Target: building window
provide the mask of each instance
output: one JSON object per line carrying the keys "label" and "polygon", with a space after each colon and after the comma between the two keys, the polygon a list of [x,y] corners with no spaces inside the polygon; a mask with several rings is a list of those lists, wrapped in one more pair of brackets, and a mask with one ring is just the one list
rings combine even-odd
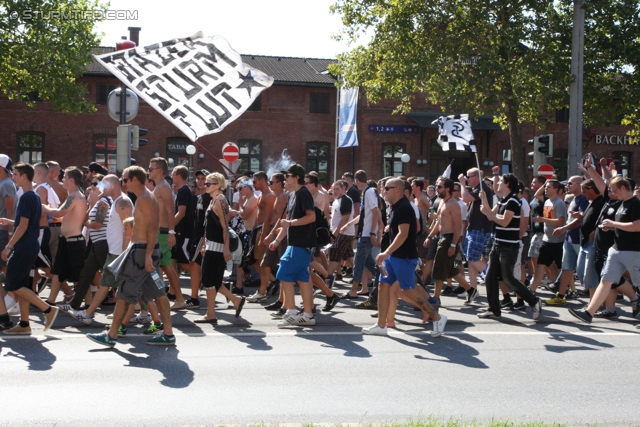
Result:
{"label": "building window", "polygon": [[18,155],[19,161],[26,162],[32,164],[42,161],[44,148],[44,134],[35,132],[26,132],[24,133],[18,133],[17,138]]}
{"label": "building window", "polygon": [[632,178],[632,163],[633,155],[631,152],[621,151],[613,151],[613,160],[616,166],[616,171],[620,174],[625,178]]}
{"label": "building window", "polygon": [[569,112],[570,114],[569,108],[564,108],[562,109],[556,110],[556,123],[569,123]]}
{"label": "building window", "polygon": [[167,152],[166,159],[170,170],[177,166],[183,165],[188,167],[189,161],[189,156],[185,148],[193,143],[187,138],[181,137],[172,137],[167,139]]}
{"label": "building window", "polygon": [[116,173],[117,145],[117,139],[115,135],[94,135],[93,141],[94,157],[94,161],[102,165],[111,173]]}
{"label": "building window", "polygon": [[310,107],[309,112],[311,113],[330,114],[330,93],[310,93]]}
{"label": "building window", "polygon": [[118,87],[116,84],[101,83],[97,83],[96,88],[96,104],[106,104],[107,102],[108,96],[110,92]]}
{"label": "building window", "polygon": [[306,168],[307,172],[314,171],[318,172],[319,179],[321,184],[330,184],[329,170],[330,154],[330,143],[314,142],[307,142],[307,159]]}
{"label": "building window", "polygon": [[262,111],[262,94],[260,94],[249,107],[247,110],[248,111]]}
{"label": "building window", "polygon": [[241,163],[237,170],[240,175],[249,172],[256,172],[262,170],[262,141],[249,139],[244,139],[242,140],[238,140],[237,144],[239,149],[239,154]]}
{"label": "building window", "polygon": [[405,152],[405,144],[388,143],[390,144],[382,144],[383,164],[383,177],[387,177],[392,176],[396,177],[405,175],[404,170],[405,170],[405,166],[401,159],[402,154]]}

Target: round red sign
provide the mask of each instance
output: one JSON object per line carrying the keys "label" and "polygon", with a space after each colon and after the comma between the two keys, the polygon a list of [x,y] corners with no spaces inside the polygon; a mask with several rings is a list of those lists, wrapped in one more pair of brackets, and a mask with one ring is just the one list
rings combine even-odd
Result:
{"label": "round red sign", "polygon": [[239,158],[239,149],[237,145],[229,142],[230,143],[226,143],[223,147],[222,152],[223,159],[231,163],[236,162]]}
{"label": "round red sign", "polygon": [[550,179],[555,173],[553,166],[546,164],[541,164],[537,170],[538,174],[543,176],[547,179]]}

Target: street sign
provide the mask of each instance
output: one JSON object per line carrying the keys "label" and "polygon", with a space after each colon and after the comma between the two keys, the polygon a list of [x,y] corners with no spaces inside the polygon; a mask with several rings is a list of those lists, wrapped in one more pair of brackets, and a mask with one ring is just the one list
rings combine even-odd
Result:
{"label": "street sign", "polygon": [[[119,122],[120,120],[120,100],[121,88],[117,88],[109,93],[107,100],[107,105],[109,116],[113,119]],[[139,100],[137,95],[132,91],[126,88],[126,106],[125,110],[126,116],[126,121],[129,122],[137,116],[139,105]]]}
{"label": "street sign", "polygon": [[538,174],[543,176],[547,179],[551,179],[552,177],[555,173],[554,167],[548,164],[543,164],[538,167],[537,172]]}
{"label": "street sign", "polygon": [[234,142],[228,142],[223,145],[222,152],[223,159],[230,163],[236,162],[239,158],[239,148]]}

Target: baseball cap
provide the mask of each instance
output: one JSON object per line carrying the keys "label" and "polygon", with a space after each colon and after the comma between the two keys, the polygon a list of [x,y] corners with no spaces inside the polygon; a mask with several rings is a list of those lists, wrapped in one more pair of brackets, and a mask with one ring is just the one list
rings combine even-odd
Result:
{"label": "baseball cap", "polygon": [[109,174],[109,173],[103,166],[96,162],[92,162],[86,167],[89,171],[100,174],[105,175]]}
{"label": "baseball cap", "polygon": [[4,168],[8,173],[12,175],[13,171],[12,167],[13,163],[10,157],[4,154],[0,154],[0,166]]}
{"label": "baseball cap", "polygon": [[300,177],[304,178],[305,174],[305,170],[304,169],[301,165],[297,164],[293,164],[287,168],[287,173]]}
{"label": "baseball cap", "polygon": [[205,177],[211,173],[206,169],[202,169],[195,172],[195,176],[202,175],[206,176]]}

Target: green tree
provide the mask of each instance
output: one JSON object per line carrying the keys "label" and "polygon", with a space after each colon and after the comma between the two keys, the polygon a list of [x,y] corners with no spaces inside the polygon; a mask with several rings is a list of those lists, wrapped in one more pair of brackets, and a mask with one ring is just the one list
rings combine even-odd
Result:
{"label": "green tree", "polygon": [[[414,96],[424,96],[428,102],[440,105],[443,110],[474,115],[494,114],[496,122],[509,131],[514,173],[521,179],[525,178],[525,149],[520,128],[521,123],[533,123],[541,129],[552,116],[548,113],[569,105],[571,39],[573,3],[569,1],[542,2],[534,0],[338,0],[331,10],[342,16],[344,28],[339,37],[355,43],[362,34],[371,35],[370,42],[341,55],[331,71],[342,76],[347,85],[363,87],[368,98],[375,103],[383,98],[400,100],[396,112],[408,112]],[[624,32],[614,23],[629,18],[637,22],[637,0],[593,0],[587,10],[587,31],[593,30],[588,39],[589,43],[585,59],[585,86],[591,85],[585,93],[585,115],[591,113],[590,124],[611,120],[610,113],[600,109],[619,95],[620,82],[614,85],[617,76],[623,71],[628,53],[622,50],[629,42],[613,47],[613,42],[622,38]],[[605,12],[616,17],[613,24],[597,23]],[[598,51],[605,43],[612,49],[605,54]]]}
{"label": "green tree", "polygon": [[0,4],[0,89],[9,99],[23,101],[32,107],[35,99],[51,102],[54,108],[63,112],[76,113],[95,111],[93,103],[86,99],[87,87],[77,83],[77,79],[85,72],[86,66],[91,60],[91,48],[99,45],[100,38],[93,32],[94,24],[101,19],[101,12],[106,7],[98,3],[98,0],[3,0]]}

